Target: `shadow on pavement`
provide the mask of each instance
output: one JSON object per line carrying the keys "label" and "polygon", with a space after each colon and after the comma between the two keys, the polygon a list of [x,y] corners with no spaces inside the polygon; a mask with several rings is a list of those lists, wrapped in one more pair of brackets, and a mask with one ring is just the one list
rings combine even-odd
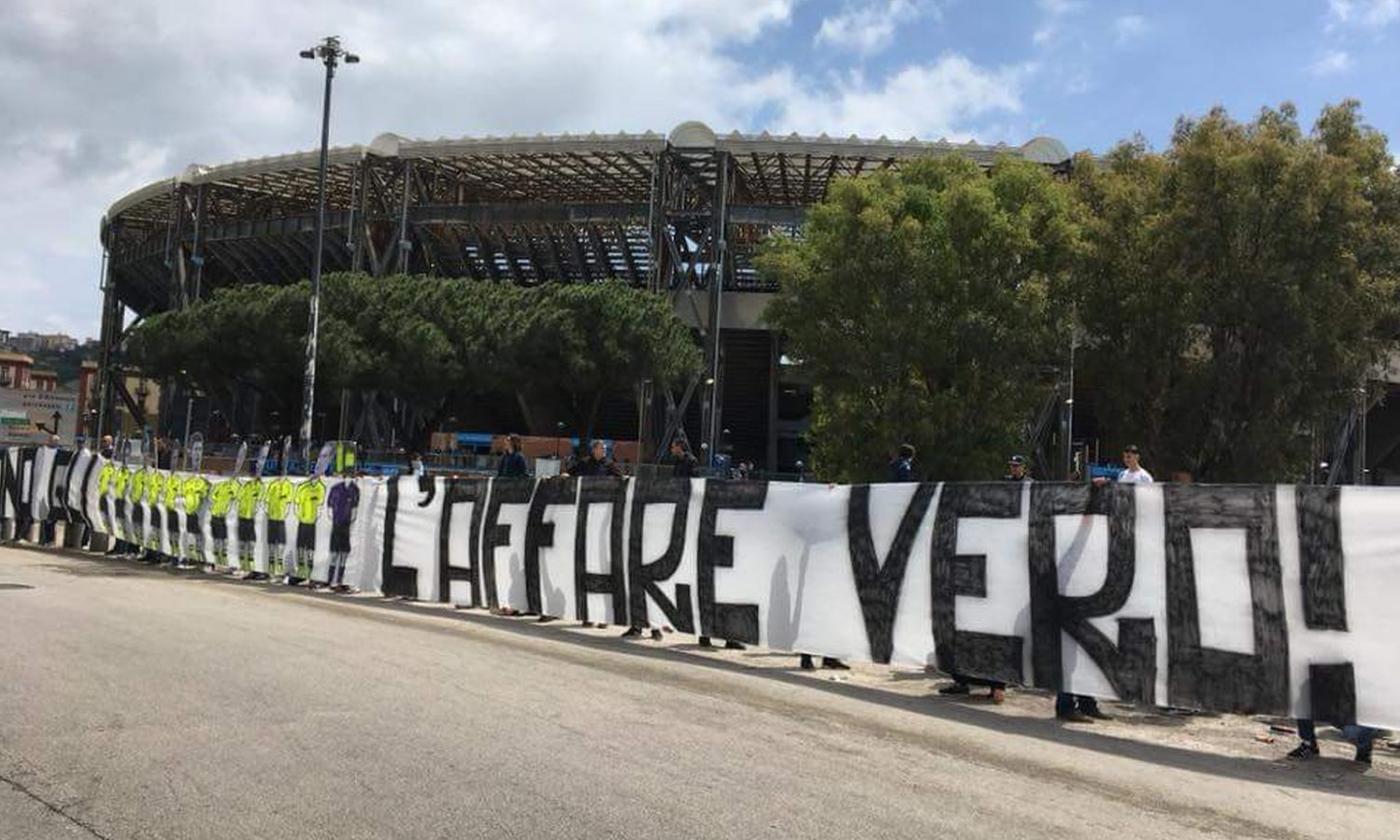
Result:
{"label": "shadow on pavement", "polygon": [[[317,606],[350,605],[385,614],[401,614],[481,626],[535,640],[547,640],[596,651],[717,670],[827,693],[849,699],[1002,733],[1026,737],[1197,773],[1288,788],[1304,789],[1358,798],[1400,802],[1400,780],[1361,774],[1348,759],[1319,758],[1298,766],[1281,757],[1273,761],[1211,753],[1167,745],[1153,744],[1065,726],[1052,718],[1024,718],[993,713],[976,703],[963,703],[935,697],[902,695],[875,687],[815,679],[798,670],[795,654],[758,650],[744,654],[745,658],[793,658],[792,669],[756,667],[727,659],[713,658],[693,644],[653,648],[646,639],[630,640],[569,632],[575,622],[537,623],[532,615],[518,618],[490,615],[486,610],[453,608],[396,598],[351,597],[270,583],[244,581],[231,577],[101,557],[71,550],[54,550],[15,546],[44,555],[59,554],[85,565],[76,568],[60,564],[40,564],[60,573],[91,577],[165,576],[193,582],[257,591],[280,598],[300,599]],[[1144,716],[1131,719],[1133,724],[1163,725]],[[885,727],[873,723],[870,727],[883,731]]]}

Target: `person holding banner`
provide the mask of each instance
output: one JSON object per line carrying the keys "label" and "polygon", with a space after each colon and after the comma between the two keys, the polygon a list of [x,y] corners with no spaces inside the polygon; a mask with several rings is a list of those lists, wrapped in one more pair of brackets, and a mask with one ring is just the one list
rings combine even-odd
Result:
{"label": "person holding banner", "polygon": [[[1356,749],[1353,761],[1368,768],[1372,763],[1373,742],[1379,730],[1371,727],[1354,724],[1338,726],[1345,739],[1356,745]],[[1308,718],[1298,718],[1296,721],[1300,744],[1287,754],[1287,758],[1295,760],[1305,760],[1318,757],[1320,753],[1317,741],[1315,720]]]}
{"label": "person holding banner", "polygon": [[[988,688],[988,696],[992,703],[1000,705],[1005,701],[1006,682],[970,676],[954,672],[952,684],[939,689],[938,694],[948,696],[965,696],[970,694],[970,687],[975,685]],[[1018,454],[1010,456],[1007,465],[1007,472],[1003,477],[1003,481],[1025,482],[1031,480],[1026,471],[1025,458]]]}

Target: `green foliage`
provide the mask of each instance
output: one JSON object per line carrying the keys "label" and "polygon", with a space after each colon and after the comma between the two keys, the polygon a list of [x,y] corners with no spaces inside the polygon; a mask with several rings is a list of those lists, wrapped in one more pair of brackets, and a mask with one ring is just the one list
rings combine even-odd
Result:
{"label": "green foliage", "polygon": [[[590,429],[603,395],[629,392],[642,378],[672,385],[699,368],[700,356],[690,332],[661,297],[616,282],[532,288],[415,276],[375,278],[360,274],[337,274],[324,277],[319,333],[318,391],[330,395],[342,388],[382,391],[424,408],[429,418],[455,398],[496,391],[562,396],[575,430]],[[217,392],[240,384],[252,386],[284,411],[296,411],[300,404],[309,289],[306,283],[284,287],[253,285],[226,288],[185,310],[158,314],[135,328],[126,348],[129,358],[152,376],[178,378]]]}
{"label": "green foliage", "polygon": [[801,359],[814,384],[813,437],[815,469],[830,480],[882,479],[891,450],[907,440],[919,449],[920,472],[948,480],[996,476],[1008,453],[1023,445],[1023,426],[1054,378],[1046,374],[1069,335],[1063,299],[1079,236],[1075,205],[1068,189],[1040,166],[1010,159],[999,161],[988,175],[969,160],[952,157],[914,162],[899,173],[835,183],[826,201],[812,210],[800,239],[772,242],[760,259],[760,269],[780,282],[781,291],[767,310],[766,319],[787,334],[789,353]]}
{"label": "green foliage", "polygon": [[1148,154],[1140,144],[1120,146],[1101,165],[1077,165],[1074,186],[1087,211],[1084,257],[1076,274],[1075,295],[1088,340],[1082,369],[1095,394],[1095,414],[1117,444],[1135,440],[1159,469],[1187,469],[1206,481],[1295,479],[1305,468],[1312,429],[1326,435],[1337,415],[1353,405],[1355,389],[1384,353],[1395,333],[1397,256],[1400,252],[1400,191],[1382,135],[1360,124],[1356,102],[1325,109],[1311,136],[1300,131],[1292,106],[1263,111],[1252,123],[1237,123],[1219,108],[1198,121],[1181,121],[1166,154]]}

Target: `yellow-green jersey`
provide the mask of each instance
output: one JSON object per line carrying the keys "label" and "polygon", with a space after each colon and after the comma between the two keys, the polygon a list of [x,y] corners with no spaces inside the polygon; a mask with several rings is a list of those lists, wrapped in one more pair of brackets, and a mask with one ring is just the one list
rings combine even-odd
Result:
{"label": "yellow-green jersey", "polygon": [[130,477],[127,471],[118,468],[115,473],[114,478],[114,493],[117,498],[123,500],[125,499]]}
{"label": "yellow-green jersey", "polygon": [[161,504],[165,489],[166,479],[165,475],[158,471],[150,472],[147,481],[147,502],[153,505],[157,505]]}
{"label": "yellow-green jersey", "polygon": [[145,494],[147,477],[143,470],[132,470],[128,485],[130,498],[133,503],[140,504],[144,498]]}
{"label": "yellow-green jersey", "polygon": [[279,478],[271,481],[267,488],[265,498],[265,505],[269,519],[280,521],[286,519],[287,511],[295,492],[292,482],[285,478]]}
{"label": "yellow-green jersey", "polygon": [[296,516],[300,523],[308,525],[315,523],[326,493],[324,485],[320,480],[312,478],[304,482],[296,489],[295,496]]}
{"label": "yellow-green jersey", "polygon": [[221,518],[225,517],[235,500],[238,490],[237,482],[233,480],[225,480],[214,485],[211,494],[211,515]]}
{"label": "yellow-green jersey", "polygon": [[98,490],[99,496],[103,496],[107,495],[112,486],[114,480],[117,473],[117,468],[109,461],[103,464],[98,476]]}
{"label": "yellow-green jersey", "polygon": [[183,482],[183,493],[186,513],[194,513],[199,510],[205,497],[209,494],[210,484],[208,480],[201,476],[196,475],[188,478]]}
{"label": "yellow-green jersey", "polygon": [[183,485],[184,483],[179,477],[172,473],[165,477],[164,505],[167,509],[172,511],[176,509],[177,501],[182,494]]}
{"label": "yellow-green jersey", "polygon": [[261,480],[257,478],[253,478],[241,483],[237,491],[237,510],[239,519],[251,519],[255,516],[258,503],[262,498],[264,489]]}

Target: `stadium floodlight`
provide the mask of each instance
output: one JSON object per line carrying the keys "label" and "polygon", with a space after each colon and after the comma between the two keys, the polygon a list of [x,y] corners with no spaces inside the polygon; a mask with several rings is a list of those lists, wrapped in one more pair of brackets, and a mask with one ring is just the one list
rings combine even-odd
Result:
{"label": "stadium floodlight", "polygon": [[319,300],[325,218],[329,120],[333,77],[336,65],[342,60],[348,64],[359,63],[359,57],[343,50],[338,36],[328,36],[318,46],[299,52],[301,58],[321,60],[325,68],[324,89],[318,173],[317,210],[310,282],[309,318],[306,351],[301,436],[305,463],[310,465],[313,430],[317,347],[319,320]]}

